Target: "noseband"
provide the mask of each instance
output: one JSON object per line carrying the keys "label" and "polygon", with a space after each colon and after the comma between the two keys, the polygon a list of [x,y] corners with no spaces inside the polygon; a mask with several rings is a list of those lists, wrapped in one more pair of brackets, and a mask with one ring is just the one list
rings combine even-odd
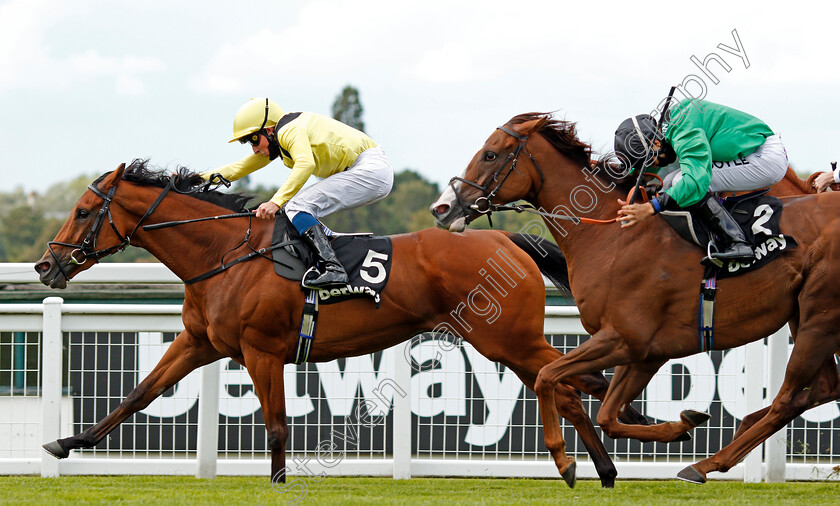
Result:
{"label": "noseband", "polygon": [[[516,148],[510,153],[504,161],[484,185],[456,176],[448,182],[454,193],[459,205],[466,214],[467,210],[475,210],[481,215],[487,214],[488,218],[493,209],[491,201],[498,193],[506,180],[515,170],[520,153],[525,152],[538,171],[540,178],[540,185],[536,191],[535,196],[541,191],[545,180],[543,172],[533,156],[524,149],[529,136],[520,134],[504,126],[499,126],[498,129],[520,141]],[[468,205],[463,202],[455,185],[456,181],[469,185],[481,191],[483,195],[475,200],[472,205]],[[467,224],[472,220],[468,215],[465,219]],[[490,189],[493,183],[497,183],[494,188]],[[507,166],[507,171],[502,175]]]}

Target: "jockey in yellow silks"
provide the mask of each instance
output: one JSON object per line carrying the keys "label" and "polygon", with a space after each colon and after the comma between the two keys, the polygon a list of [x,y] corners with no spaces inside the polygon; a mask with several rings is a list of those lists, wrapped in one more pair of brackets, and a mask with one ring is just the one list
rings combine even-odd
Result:
{"label": "jockey in yellow silks", "polygon": [[[303,238],[317,256],[322,266],[319,271],[305,277],[302,283],[306,286],[316,288],[344,285],[348,282],[347,274],[337,259],[323,228],[317,220],[338,210],[354,208],[380,200],[389,194],[393,184],[393,169],[383,149],[364,133],[329,117],[310,112],[286,113],[274,102],[267,98],[253,98],[238,110],[234,119],[232,142],[250,143],[254,152],[237,162],[200,174],[206,179],[217,173],[228,180],[236,180],[264,167],[278,157],[292,170],[284,183],[270,200],[261,204],[256,211],[256,217],[263,219],[273,219],[276,212],[285,205],[285,213]],[[323,179],[304,188],[310,175]]]}

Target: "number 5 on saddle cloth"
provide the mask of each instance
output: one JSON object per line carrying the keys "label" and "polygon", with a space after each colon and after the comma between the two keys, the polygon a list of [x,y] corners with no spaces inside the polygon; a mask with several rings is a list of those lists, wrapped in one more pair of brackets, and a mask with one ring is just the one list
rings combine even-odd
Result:
{"label": "number 5 on saddle cloth", "polygon": [[[304,363],[308,358],[314,338],[319,304],[330,304],[339,302],[355,297],[371,297],[379,308],[380,294],[388,282],[392,260],[392,246],[391,239],[387,237],[376,237],[369,234],[336,234],[325,227],[327,236],[331,238],[331,245],[349,278],[349,282],[345,287],[318,289],[302,288],[305,294],[305,301],[298,341],[295,354],[295,364]],[[315,257],[301,239],[298,232],[281,210],[276,214],[272,241],[272,245],[284,245],[272,248],[272,258],[276,273],[285,278],[300,282],[304,274],[315,263]]]}
{"label": "number 5 on saddle cloth", "polygon": [[[350,279],[349,283],[344,287],[328,289],[317,289],[319,302],[323,304],[331,304],[354,297],[369,296],[378,304],[380,300],[380,293],[385,287],[389,278],[392,256],[392,244],[390,238],[374,236],[370,234],[336,234],[325,227],[327,235],[340,262],[347,272]],[[300,282],[304,273],[316,262],[314,257],[286,216],[282,211],[276,214],[272,244],[288,243],[286,245],[272,250],[272,257],[277,275]]]}

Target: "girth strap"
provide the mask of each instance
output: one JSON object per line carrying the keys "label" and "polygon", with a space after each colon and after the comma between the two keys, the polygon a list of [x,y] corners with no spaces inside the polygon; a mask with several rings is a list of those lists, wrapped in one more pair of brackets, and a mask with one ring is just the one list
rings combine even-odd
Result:
{"label": "girth strap", "polygon": [[717,268],[707,268],[701,283],[701,287],[699,303],[699,330],[698,334],[699,348],[699,352],[709,351],[714,349],[714,313],[716,292],[717,272]]}
{"label": "girth strap", "polygon": [[318,311],[318,290],[307,289],[298,341],[295,354],[295,364],[300,364],[306,362],[309,357],[316,327]]}

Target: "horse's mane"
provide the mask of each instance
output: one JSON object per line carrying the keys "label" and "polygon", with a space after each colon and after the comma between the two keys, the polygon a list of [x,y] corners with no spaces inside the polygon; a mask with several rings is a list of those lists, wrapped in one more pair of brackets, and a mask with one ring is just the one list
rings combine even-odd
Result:
{"label": "horse's mane", "polygon": [[[590,145],[578,139],[575,122],[560,120],[553,117],[551,113],[526,113],[515,116],[508,123],[512,125],[519,124],[541,118],[542,123],[538,131],[545,139],[561,153],[569,157],[581,167],[587,167],[598,168],[597,175],[608,184],[613,183],[621,190],[628,191],[634,186],[635,177],[623,174],[617,174],[621,171],[613,162],[611,154],[604,155],[599,160],[592,160],[592,150]],[[606,170],[609,163],[610,170]]]}
{"label": "horse's mane", "polygon": [[[201,191],[192,191],[205,182],[200,175],[183,166],[178,166],[176,170],[175,191],[186,194],[192,197],[212,203],[235,212],[246,212],[246,204],[254,196],[237,192],[223,193],[217,190]],[[121,180],[141,185],[153,186],[163,188],[169,184],[171,176],[171,171],[155,167],[150,167],[147,159],[134,159],[124,172]],[[107,176],[110,172],[99,177],[94,183],[94,187]]]}
{"label": "horse's mane", "polygon": [[576,123],[555,118],[549,113],[527,113],[517,115],[508,122],[512,125],[519,124],[538,119],[542,121],[538,131],[552,146],[563,154],[569,157],[576,163],[582,166],[589,164],[591,149],[589,145],[577,139]]}

